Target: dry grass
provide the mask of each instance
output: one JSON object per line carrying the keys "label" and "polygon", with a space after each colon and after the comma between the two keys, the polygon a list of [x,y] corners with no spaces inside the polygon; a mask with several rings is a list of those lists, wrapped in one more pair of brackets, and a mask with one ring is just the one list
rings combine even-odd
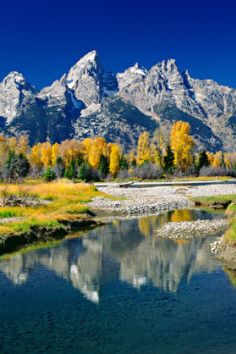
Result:
{"label": "dry grass", "polygon": [[106,195],[96,190],[94,186],[83,183],[77,184],[63,180],[51,183],[48,183],[29,181],[21,185],[13,184],[0,184],[0,196],[7,193],[7,194],[21,196],[39,200],[39,204],[34,206],[0,207],[0,218],[14,216],[21,217],[21,220],[0,224],[0,235],[9,234],[15,234],[28,231],[33,225],[55,227],[60,225],[60,221],[67,220],[73,220],[81,218],[88,210],[86,204],[96,196],[104,196]]}

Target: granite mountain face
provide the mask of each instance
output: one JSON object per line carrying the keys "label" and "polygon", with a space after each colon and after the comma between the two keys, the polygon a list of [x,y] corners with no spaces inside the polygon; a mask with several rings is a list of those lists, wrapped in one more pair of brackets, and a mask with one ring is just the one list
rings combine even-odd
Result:
{"label": "granite mountain face", "polygon": [[236,136],[236,90],[231,88],[220,85],[211,80],[203,80],[193,79],[187,71],[181,72],[173,59],[167,60],[155,65],[149,70],[137,64],[129,68],[122,73],[114,74],[105,70],[96,51],[92,51],[79,60],[60,80],[53,82],[51,86],[38,91],[26,81],[22,74],[16,72],[12,72],[6,76],[0,84],[0,126],[3,133],[10,135],[28,134],[31,144],[48,140],[52,142],[59,142],[65,139],[72,138],[80,139],[90,136],[98,135],[103,136],[107,139],[119,142],[127,148],[136,145],[139,134],[146,129],[152,133],[160,125],[170,126],[176,119],[190,122],[192,134],[197,143],[199,149],[203,148],[213,151],[221,149],[228,151],[235,150]]}

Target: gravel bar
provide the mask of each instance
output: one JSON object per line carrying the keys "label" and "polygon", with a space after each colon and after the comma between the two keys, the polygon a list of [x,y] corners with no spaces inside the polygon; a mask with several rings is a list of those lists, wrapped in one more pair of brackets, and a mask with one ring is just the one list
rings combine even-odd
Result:
{"label": "gravel bar", "polygon": [[188,208],[192,207],[193,204],[188,197],[219,195],[228,194],[236,194],[236,185],[222,184],[202,186],[174,186],[130,188],[120,188],[117,184],[106,186],[97,186],[98,189],[117,198],[118,199],[113,199],[97,197],[90,203],[90,207],[113,212],[122,213],[128,215],[141,215],[145,214],[177,209]]}

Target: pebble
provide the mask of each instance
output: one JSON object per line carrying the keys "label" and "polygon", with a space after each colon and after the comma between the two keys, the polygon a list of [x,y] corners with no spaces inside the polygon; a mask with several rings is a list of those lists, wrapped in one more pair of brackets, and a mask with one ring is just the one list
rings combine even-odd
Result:
{"label": "pebble", "polygon": [[217,255],[219,251],[219,249],[222,243],[223,238],[222,237],[218,237],[214,242],[210,243],[210,249],[212,254]]}

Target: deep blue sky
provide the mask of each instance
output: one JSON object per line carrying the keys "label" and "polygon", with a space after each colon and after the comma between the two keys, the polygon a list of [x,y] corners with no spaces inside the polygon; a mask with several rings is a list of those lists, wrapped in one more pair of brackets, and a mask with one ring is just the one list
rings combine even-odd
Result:
{"label": "deep blue sky", "polygon": [[0,7],[0,76],[1,80],[10,70],[17,70],[23,73],[29,81],[38,87],[49,84],[69,69],[82,55],[91,50],[97,49],[106,68],[116,71],[121,71],[136,62],[148,67],[161,60],[169,58],[176,58],[181,69],[187,68],[193,77],[214,79],[220,83],[236,87],[236,1],[184,0],[152,0],[135,1],[125,0],[110,1],[76,0],[1,0]]}

